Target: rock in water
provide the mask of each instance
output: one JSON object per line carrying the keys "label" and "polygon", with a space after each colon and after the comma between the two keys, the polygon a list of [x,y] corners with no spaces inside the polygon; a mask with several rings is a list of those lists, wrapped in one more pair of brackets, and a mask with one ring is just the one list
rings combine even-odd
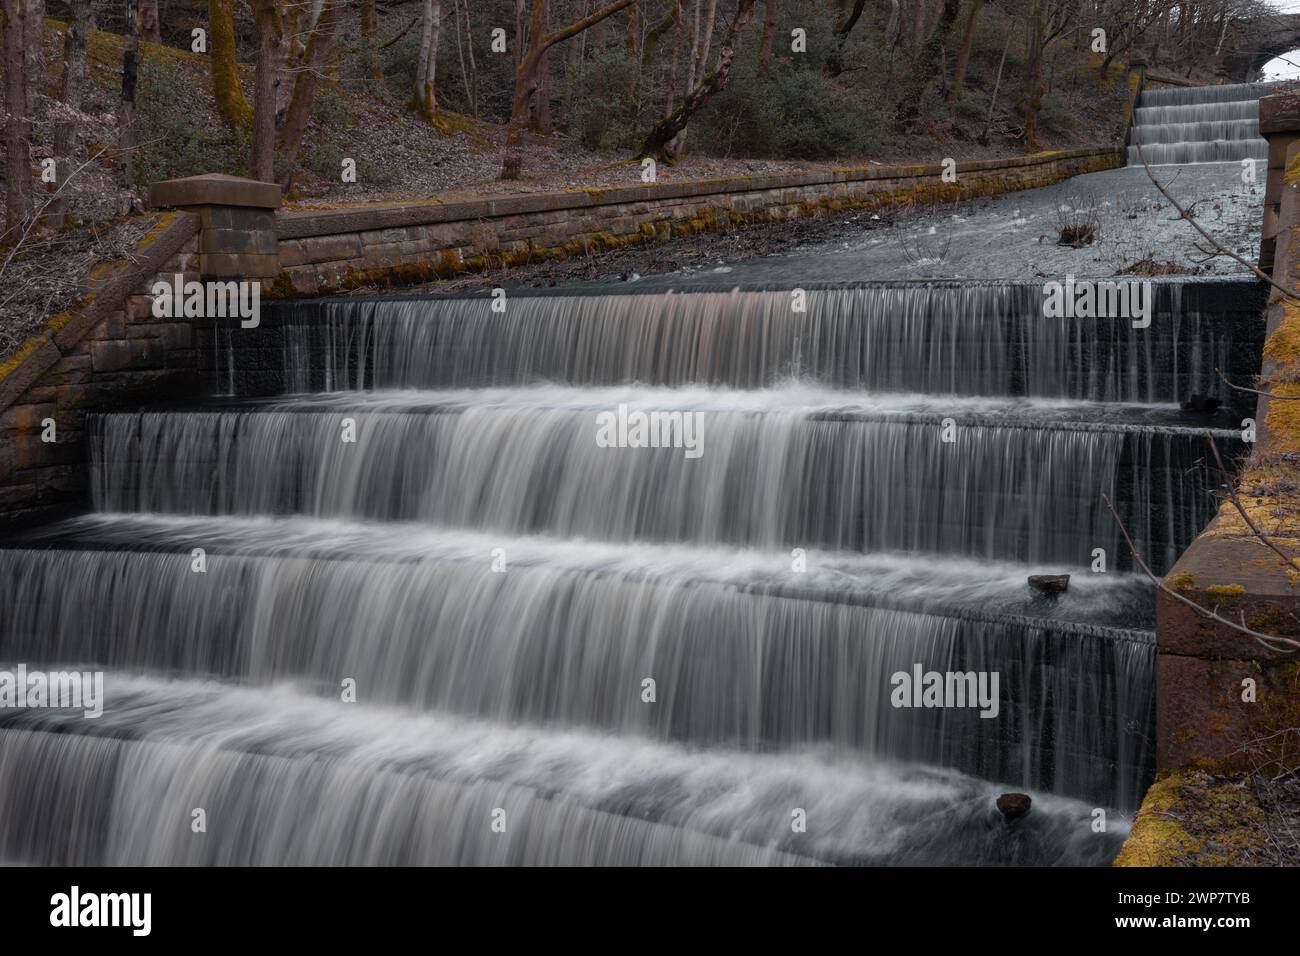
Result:
{"label": "rock in water", "polygon": [[1182,411],[1197,413],[1213,413],[1222,403],[1220,399],[1198,394],[1192,394],[1188,399],[1180,403]]}
{"label": "rock in water", "polygon": [[1030,575],[1027,580],[1030,587],[1045,593],[1059,593],[1067,590],[1070,578],[1070,574],[1061,574],[1059,575]]}
{"label": "rock in water", "polygon": [[998,797],[996,803],[997,808],[1007,821],[1019,819],[1027,815],[1031,808],[1032,800],[1029,795],[1022,793],[1005,793]]}

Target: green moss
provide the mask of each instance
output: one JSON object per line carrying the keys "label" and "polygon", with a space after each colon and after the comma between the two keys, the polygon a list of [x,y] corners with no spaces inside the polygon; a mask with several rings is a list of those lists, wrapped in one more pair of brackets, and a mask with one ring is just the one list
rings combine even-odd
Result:
{"label": "green moss", "polygon": [[1265,844],[1268,835],[1263,831],[1264,814],[1250,790],[1237,779],[1212,776],[1204,771],[1188,769],[1161,773],[1146,794],[1129,837],[1113,865],[1120,866],[1237,866],[1254,862],[1252,852]]}
{"label": "green moss", "polygon": [[1229,599],[1239,598],[1245,594],[1245,590],[1243,586],[1235,584],[1230,585],[1211,585],[1205,588],[1205,593],[1218,598]]}

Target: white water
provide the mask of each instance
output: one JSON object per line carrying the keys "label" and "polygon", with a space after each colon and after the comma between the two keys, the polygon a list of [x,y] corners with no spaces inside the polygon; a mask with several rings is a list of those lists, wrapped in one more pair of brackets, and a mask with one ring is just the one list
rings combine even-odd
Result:
{"label": "white water", "polygon": [[[91,472],[98,512],[0,550],[0,661],[110,669],[103,723],[36,709],[0,717],[0,859],[35,862],[303,863],[1106,863],[1152,770],[1151,587],[1125,571],[1116,527],[1097,499],[1110,494],[1151,561],[1162,567],[1192,538],[1212,504],[1199,459],[1202,423],[1181,421],[1173,401],[1212,384],[1233,351],[1230,329],[1181,308],[1177,286],[1159,286],[1160,321],[1143,333],[1126,322],[1041,320],[1041,289],[920,287],[814,292],[808,315],[791,316],[787,293],[515,298],[503,317],[483,299],[296,304],[282,340],[302,393],[263,401],[96,416]],[[618,407],[702,414],[704,452],[596,447],[595,414]],[[889,699],[893,674],[913,668],[999,674],[997,718],[960,708],[896,708]],[[1008,788],[1036,794],[1031,816],[1008,826],[991,805]],[[190,841],[188,808],[217,806],[231,825]],[[1026,587],[1029,573],[1071,573],[1070,591],[1051,599]],[[1112,808],[1110,832],[1092,834],[1091,808]],[[493,808],[508,808],[507,837],[488,830]],[[793,808],[810,812],[806,839],[789,830]],[[338,702],[343,680],[356,681],[357,704]],[[356,425],[356,443],[339,440],[343,418]],[[1093,573],[1095,548],[1107,552],[1107,573]],[[958,441],[940,440],[950,418]]]}
{"label": "white water", "polygon": [[[991,807],[998,787],[948,771],[831,761],[815,751],[762,755],[691,749],[523,726],[514,728],[323,701],[280,685],[267,694],[191,683],[168,683],[108,675],[109,694],[117,701],[99,739],[0,729],[0,854],[9,859],[94,865],[439,864],[788,864],[818,859],[842,863],[935,863],[954,857],[981,863],[1047,862],[1104,863],[1128,831],[1117,815],[1104,835],[1091,833],[1091,805],[1037,793],[1029,824],[1011,831]],[[19,723],[50,730],[76,724],[66,713],[31,712]],[[55,846],[48,838],[89,815],[98,825],[75,842]],[[198,838],[189,829],[194,806],[208,809],[209,831]],[[807,833],[795,833],[790,824],[796,808],[807,814]],[[491,831],[493,809],[505,811],[505,833]],[[38,813],[46,825],[38,832],[16,824]]]}
{"label": "white water", "polygon": [[1221,162],[1239,162],[1245,159],[1267,160],[1268,144],[1258,131],[1258,98],[1274,91],[1268,84],[1236,84],[1202,87],[1144,90],[1134,114],[1128,149],[1128,165],[1140,164],[1142,157],[1151,165]]}

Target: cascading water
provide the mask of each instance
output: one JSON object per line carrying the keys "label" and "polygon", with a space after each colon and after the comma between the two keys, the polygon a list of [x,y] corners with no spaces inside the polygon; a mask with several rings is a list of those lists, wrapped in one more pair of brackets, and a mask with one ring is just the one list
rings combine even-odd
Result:
{"label": "cascading water", "polygon": [[[1216,373],[1243,351],[1230,329],[1182,305],[1187,288],[1161,285],[1150,329],[1117,320],[1042,319],[1040,287],[930,284],[808,291],[808,314],[792,315],[787,291],[513,297],[502,314],[485,298],[291,304],[270,311],[260,332],[216,336],[216,380],[229,395],[194,407],[111,413],[91,418],[94,513],[33,532],[0,550],[0,665],[106,671],[104,716],[40,707],[0,711],[0,861],[85,864],[466,863],[1107,863],[1153,770],[1151,588],[1127,568],[1118,529],[1098,499],[1110,496],[1148,561],[1166,568],[1213,512],[1210,485],[1197,465],[1208,426],[1222,445],[1236,438],[1234,415],[1188,422],[1174,403],[1193,389],[1220,395]],[[696,423],[698,446],[602,447],[600,416],[650,414]],[[971,676],[962,704],[938,707],[895,689],[929,672]],[[238,822],[201,843],[182,838],[193,805]],[[993,797],[1012,787],[1034,792],[1034,811],[1012,826],[993,809]],[[1051,597],[1026,586],[1029,573],[1072,573],[1069,591]],[[1106,833],[1093,832],[1093,807],[1113,811]],[[789,825],[796,807],[818,823],[802,832]],[[490,829],[495,808],[510,820],[503,835]],[[260,398],[270,371],[281,395]]]}
{"label": "cascading water", "polygon": [[1255,83],[1183,88],[1145,89],[1134,112],[1128,148],[1128,165],[1140,165],[1138,146],[1149,165],[1240,161],[1246,159],[1267,160],[1268,143],[1260,134],[1258,124],[1258,99],[1276,90],[1276,85]]}

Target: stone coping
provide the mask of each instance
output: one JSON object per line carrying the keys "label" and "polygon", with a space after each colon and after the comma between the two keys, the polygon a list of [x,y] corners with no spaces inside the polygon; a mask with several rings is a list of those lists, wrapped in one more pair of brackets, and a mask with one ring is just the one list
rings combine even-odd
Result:
{"label": "stone coping", "polygon": [[[341,233],[433,224],[571,209],[589,209],[603,206],[842,183],[938,177],[944,172],[941,163],[840,168],[794,173],[732,177],[512,195],[443,203],[437,200],[371,205],[350,208],[281,210],[276,217],[280,239],[298,239]],[[1118,147],[1091,148],[1043,152],[1026,156],[957,162],[957,174],[1026,168],[1078,158],[1122,155]]]}
{"label": "stone coping", "polygon": [[156,208],[185,207],[210,205],[250,207],[276,210],[281,205],[281,187],[277,184],[219,174],[207,174],[158,182],[148,186],[149,206]]}
{"label": "stone coping", "polygon": [[104,264],[92,274],[93,288],[68,310],[52,317],[47,323],[44,331],[28,339],[15,355],[0,363],[0,412],[15,403],[38,379],[76,345],[93,328],[108,315],[121,307],[126,297],[153,275],[199,231],[199,216],[186,212],[167,212],[159,215],[157,226],[138,243],[132,260]]}
{"label": "stone coping", "polygon": [[1259,132],[1264,135],[1275,133],[1300,132],[1300,92],[1288,92],[1262,97],[1259,101]]}

